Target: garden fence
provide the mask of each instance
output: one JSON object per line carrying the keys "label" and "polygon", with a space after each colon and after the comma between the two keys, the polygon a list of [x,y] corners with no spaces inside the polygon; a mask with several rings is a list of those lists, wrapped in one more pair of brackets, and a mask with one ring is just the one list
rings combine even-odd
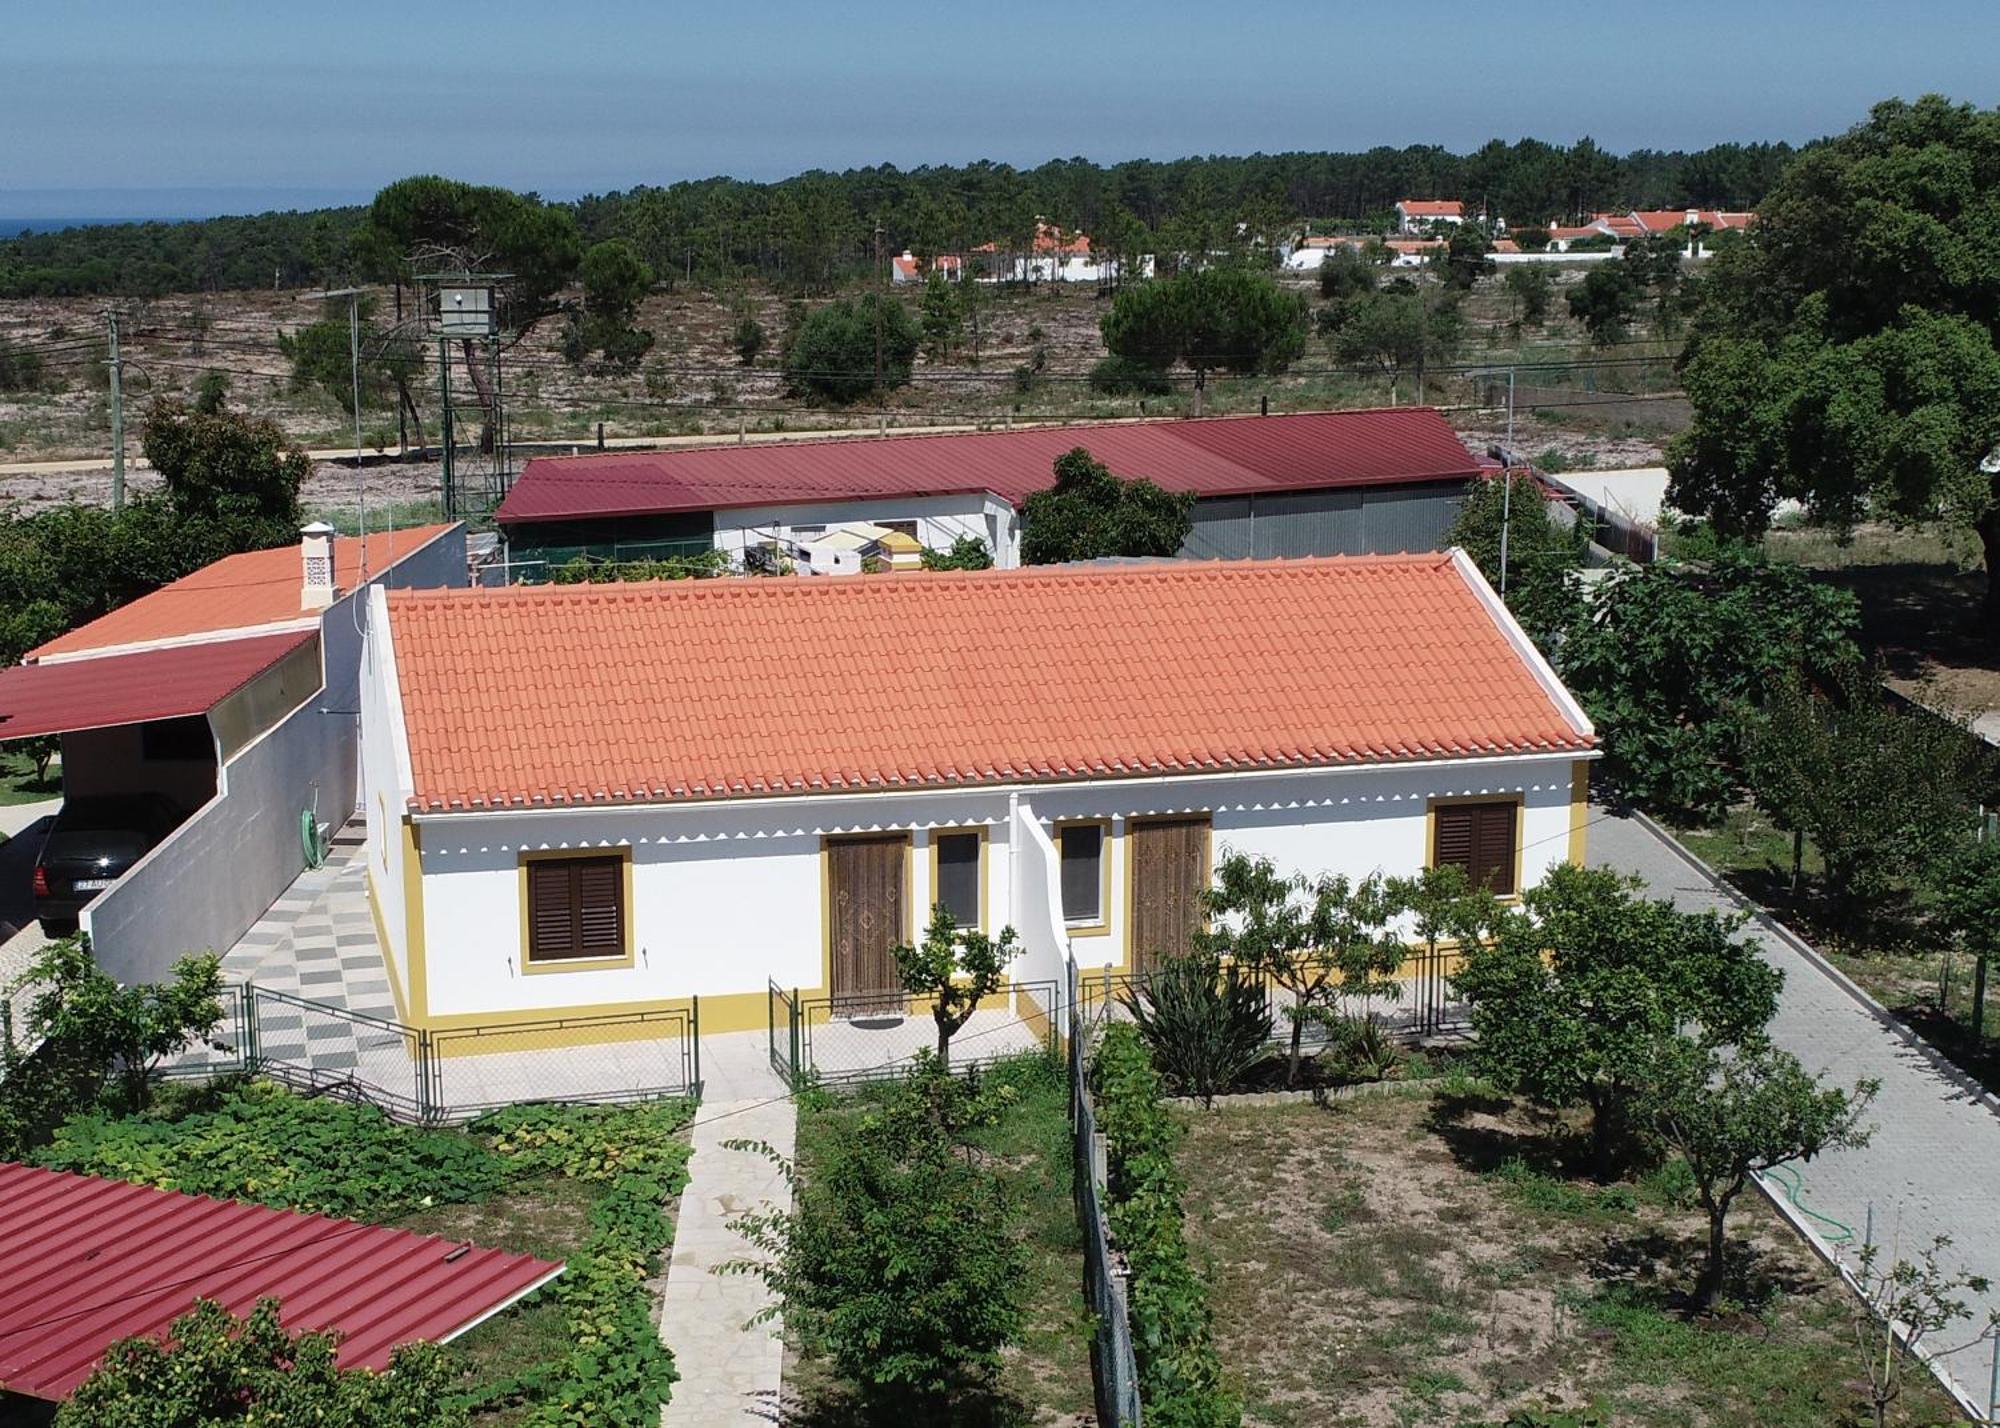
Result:
{"label": "garden fence", "polygon": [[203,1079],[235,1073],[254,1073],[310,1094],[372,1104],[397,1120],[436,1124],[468,1120],[501,1106],[532,1101],[627,1102],[700,1093],[699,999],[682,1008],[427,1029],[246,983],[225,985],[220,994],[223,1016],[210,1036],[167,1059],[159,1069],[166,1077]]}
{"label": "garden fence", "polygon": [[[1398,1035],[1419,1038],[1462,1034],[1470,1024],[1470,1006],[1457,992],[1451,979],[1456,968],[1456,951],[1448,947],[1434,951],[1421,946],[1411,948],[1395,980],[1393,995],[1374,998],[1346,998],[1336,1003],[1347,1015],[1370,1015]],[[1104,969],[1079,973],[1079,1006],[1090,1023],[1130,1016],[1123,1003],[1142,995],[1154,973],[1121,973]],[[1290,1009],[1297,1004],[1293,994],[1264,972],[1249,972],[1250,976],[1263,990],[1272,1012],[1273,1046],[1289,1044],[1291,1031]],[[1325,1028],[1307,1025],[1303,1044],[1313,1052],[1325,1046],[1330,1036]]]}
{"label": "garden fence", "polygon": [[[819,995],[769,984],[767,989],[770,1063],[789,1086],[811,1079],[825,1085],[902,1076],[920,1051],[936,1049],[936,1028],[929,999],[899,989]],[[964,1069],[1034,1050],[1054,1051],[1058,1045],[1063,1013],[1062,984],[1055,981],[1012,982],[983,998],[976,1012],[950,1040],[950,1061],[953,1069]]]}
{"label": "garden fence", "polygon": [[1076,998],[1072,997],[1069,1017],[1068,1060],[1071,1101],[1074,1196],[1084,1247],[1086,1293],[1094,1323],[1092,1362],[1097,1420],[1108,1428],[1139,1424],[1141,1416],[1125,1271],[1111,1248],[1103,1203],[1107,1180],[1104,1141],[1098,1130],[1088,1079],[1086,1023]]}

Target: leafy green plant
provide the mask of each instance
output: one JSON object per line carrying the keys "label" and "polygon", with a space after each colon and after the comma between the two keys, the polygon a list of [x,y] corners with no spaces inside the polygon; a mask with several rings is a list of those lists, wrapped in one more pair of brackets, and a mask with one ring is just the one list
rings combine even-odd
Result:
{"label": "leafy green plant", "polygon": [[926,548],[921,555],[922,568],[928,570],[985,570],[993,566],[993,553],[981,537],[967,535],[955,538],[951,546],[943,551]]}
{"label": "leafy green plant", "polygon": [[1136,1027],[1121,1022],[1105,1028],[1091,1068],[1100,1126],[1109,1152],[1108,1222],[1131,1274],[1129,1310],[1145,1421],[1174,1428],[1233,1428],[1241,1423],[1241,1406],[1227,1388],[1214,1342],[1206,1287],[1193,1267],[1183,1229],[1182,1200],[1186,1188],[1172,1157],[1176,1129],[1160,1102],[1160,1079]]}
{"label": "leafy green plant", "polygon": [[1032,565],[1112,557],[1169,556],[1176,554],[1192,528],[1194,499],[1191,493],[1167,491],[1145,477],[1122,479],[1080,446],[1055,460],[1053,485],[1030,495],[1022,506],[1021,562]]}
{"label": "leafy green plant", "polygon": [[211,1033],[221,1018],[219,961],[213,954],[179,959],[166,983],[122,986],[98,968],[80,935],[49,942],[7,989],[35,988],[26,1007],[25,1032],[36,1045],[31,1054],[18,1052],[10,1035],[0,1039],[0,1154],[18,1156],[50,1135],[67,1119],[99,1106],[128,1111],[144,1109],[149,1102],[160,1059]]}
{"label": "leafy green plant", "polygon": [[804,1349],[825,1355],[882,1421],[950,1420],[955,1402],[986,1390],[1004,1349],[1021,1329],[1020,1286],[1025,1252],[1010,1230],[1012,1210],[998,1175],[972,1154],[972,1132],[992,1122],[1007,1085],[990,1091],[978,1073],[955,1079],[925,1054],[907,1080],[830,1147],[810,1180],[798,1182],[792,1209],[749,1214],[733,1224],[764,1257],[728,1266],[761,1277],[774,1291],[788,1331]]}
{"label": "leafy green plant", "polygon": [[950,1039],[976,1012],[980,1001],[1005,984],[1005,968],[1020,952],[1012,927],[1003,928],[998,939],[990,939],[976,928],[960,930],[950,911],[941,902],[935,906],[921,945],[898,944],[892,950],[900,983],[906,993],[930,1000],[937,1033],[936,1053],[939,1067],[948,1071]]}
{"label": "leafy green plant", "polygon": [[337,1336],[325,1333],[290,1334],[281,1326],[278,1300],[265,1298],[241,1321],[213,1300],[199,1299],[192,1310],[173,1321],[164,1340],[143,1335],[111,1344],[102,1363],[56,1412],[56,1428],[214,1428],[223,1424],[320,1424],[340,1428],[389,1423],[408,1428],[463,1428],[469,1417],[453,1400],[450,1370],[436,1346],[418,1343],[396,1348],[386,1373],[336,1367]]}
{"label": "leafy green plant", "polygon": [[1119,998],[1169,1087],[1178,1094],[1198,1096],[1209,1106],[1218,1092],[1226,1091],[1263,1056],[1273,1034],[1273,1017],[1263,987],[1234,964],[1224,967],[1217,956],[1198,952],[1168,959],[1133,989],[1123,992]]}

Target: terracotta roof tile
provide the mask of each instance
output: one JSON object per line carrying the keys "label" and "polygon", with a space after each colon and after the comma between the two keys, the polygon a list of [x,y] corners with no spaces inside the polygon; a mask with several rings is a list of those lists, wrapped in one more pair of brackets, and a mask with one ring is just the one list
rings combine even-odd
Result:
{"label": "terracotta roof tile", "polygon": [[[303,572],[300,546],[293,544],[229,556],[132,601],[29,652],[28,660],[172,640],[183,640],[315,618],[317,613],[300,609]],[[379,573],[453,527],[448,523],[372,533],[366,543],[370,573]],[[336,584],[344,593],[359,583],[362,541],[357,537],[335,538]]]}
{"label": "terracotta roof tile", "polygon": [[1565,713],[1449,554],[1250,562],[1193,562],[812,579],[780,578],[392,593],[387,597],[418,807],[433,810],[694,799],[1005,781],[1054,780],[1590,749],[1594,737]]}

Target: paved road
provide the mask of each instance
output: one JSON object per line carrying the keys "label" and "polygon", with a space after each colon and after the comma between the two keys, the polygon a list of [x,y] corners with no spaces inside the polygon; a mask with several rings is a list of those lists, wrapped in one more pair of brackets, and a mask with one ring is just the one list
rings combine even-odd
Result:
{"label": "paved road", "polygon": [[[1773,1033],[1778,1043],[1839,1084],[1873,1076],[1882,1086],[1869,1117],[1876,1129],[1868,1146],[1824,1155],[1803,1167],[1803,1204],[1861,1232],[1872,1204],[1878,1243],[1897,1244],[1908,1259],[1940,1233],[1954,1238],[1948,1254],[1962,1269],[2000,1279],[2000,1117],[1967,1078],[1870,1012],[1843,985],[1789,941],[1754,922],[1745,930],[1786,978]],[[1593,807],[1588,862],[1636,873],[1659,895],[1688,910],[1734,907],[1728,896],[1643,825]],[[1948,1357],[1947,1367],[1974,1402],[1985,1403],[1993,1351],[1982,1344]],[[1980,1324],[1989,1310],[2000,1309],[2000,1288],[1981,1296],[1968,1296]],[[1940,1337],[1939,1347],[1959,1343],[1970,1334]]]}

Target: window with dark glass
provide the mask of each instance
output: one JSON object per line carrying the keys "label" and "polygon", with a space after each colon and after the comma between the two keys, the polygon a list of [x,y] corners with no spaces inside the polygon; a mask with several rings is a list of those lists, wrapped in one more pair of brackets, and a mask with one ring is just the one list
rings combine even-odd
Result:
{"label": "window with dark glass", "polygon": [[980,872],[982,840],[976,832],[938,833],[934,839],[936,858],[937,882],[934,901],[946,907],[959,927],[977,928],[980,922]]}
{"label": "window with dark glass", "polygon": [[620,857],[587,857],[536,860],[527,864],[529,915],[527,958],[532,963],[622,957],[625,952],[625,921],[623,861]]}
{"label": "window with dark glass", "polygon": [[1517,844],[1516,828],[1519,806],[1513,799],[1440,805],[1434,809],[1434,831],[1433,866],[1461,866],[1472,885],[1500,895],[1514,894]]}
{"label": "window with dark glass", "polygon": [[1102,868],[1104,828],[1100,823],[1069,825],[1058,830],[1061,868],[1061,892],[1063,916],[1067,923],[1088,925],[1102,922],[1104,913]]}

